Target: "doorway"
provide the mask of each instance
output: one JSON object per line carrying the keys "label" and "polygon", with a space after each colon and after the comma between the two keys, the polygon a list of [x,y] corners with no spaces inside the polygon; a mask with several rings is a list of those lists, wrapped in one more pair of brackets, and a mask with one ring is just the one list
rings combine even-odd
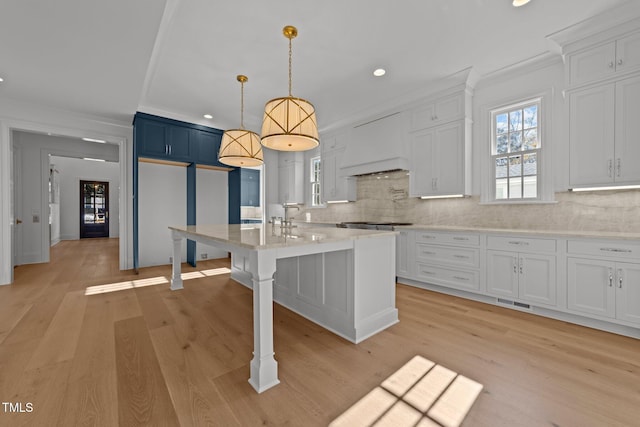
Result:
{"label": "doorway", "polygon": [[80,238],[86,238],[109,237],[109,183],[100,181],[86,181],[80,180]]}

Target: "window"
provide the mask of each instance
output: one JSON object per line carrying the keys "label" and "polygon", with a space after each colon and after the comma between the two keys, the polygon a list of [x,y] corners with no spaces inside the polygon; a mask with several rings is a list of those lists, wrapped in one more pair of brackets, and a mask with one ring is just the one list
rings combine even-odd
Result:
{"label": "window", "polygon": [[311,198],[311,202],[312,206],[321,206],[321,188],[320,184],[321,176],[321,159],[319,156],[311,158],[310,169]]}
{"label": "window", "polygon": [[498,201],[521,200],[535,200],[540,199],[540,165],[542,141],[541,134],[541,99],[535,99],[496,110],[491,112],[492,128],[492,162],[494,175],[493,184],[493,200]]}

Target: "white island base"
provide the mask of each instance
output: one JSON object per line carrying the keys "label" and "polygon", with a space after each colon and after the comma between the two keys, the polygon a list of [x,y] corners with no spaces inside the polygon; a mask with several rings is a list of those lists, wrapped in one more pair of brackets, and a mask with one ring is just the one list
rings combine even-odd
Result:
{"label": "white island base", "polygon": [[398,322],[398,314],[395,304],[395,232],[330,228],[312,229],[304,228],[287,233],[267,226],[213,225],[206,226],[169,227],[172,233],[174,254],[171,290],[182,289],[180,254],[183,239],[187,238],[231,252],[232,256],[232,278],[253,289],[254,351],[250,366],[249,383],[260,393],[278,384],[277,367],[273,349],[273,300],[354,343],[358,343],[370,336]]}
{"label": "white island base", "polygon": [[[274,276],[273,297],[274,301],[321,326],[356,344],[398,322],[398,314],[395,304],[395,264],[389,261],[395,259],[395,236],[378,237],[312,245],[307,253],[278,257]],[[232,253],[231,278],[253,289],[249,258],[240,254]]]}

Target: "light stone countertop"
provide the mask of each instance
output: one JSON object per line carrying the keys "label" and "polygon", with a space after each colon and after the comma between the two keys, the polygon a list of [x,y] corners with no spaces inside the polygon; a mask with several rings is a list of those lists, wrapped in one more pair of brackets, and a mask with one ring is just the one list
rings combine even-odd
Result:
{"label": "light stone countertop", "polygon": [[215,225],[170,226],[169,229],[187,233],[217,241],[251,249],[266,249],[299,246],[356,239],[377,237],[385,235],[397,235],[398,231],[386,231],[355,229],[348,229],[333,227],[294,227],[290,232],[281,230],[279,224],[272,228],[272,224],[217,224]]}
{"label": "light stone countertop", "polygon": [[427,225],[415,224],[410,226],[398,226],[395,230],[422,230],[452,232],[476,232],[496,234],[512,234],[525,235],[533,237],[539,236],[540,237],[577,238],[596,238],[611,239],[640,240],[640,233],[634,232],[627,233],[607,231],[578,231],[556,230],[513,229],[490,228],[478,227],[450,226]]}
{"label": "light stone countertop", "polygon": [[[484,227],[462,226],[432,225],[422,224],[415,224],[408,226],[396,226],[394,230],[424,230],[450,232],[474,232],[498,234],[525,235],[533,237],[537,236],[542,237],[575,238],[593,238],[612,239],[635,240],[640,240],[640,233],[636,232],[593,231],[546,230],[524,229],[513,229]],[[294,220],[293,222],[305,227],[314,225],[327,226],[336,225],[336,221],[298,221]]]}

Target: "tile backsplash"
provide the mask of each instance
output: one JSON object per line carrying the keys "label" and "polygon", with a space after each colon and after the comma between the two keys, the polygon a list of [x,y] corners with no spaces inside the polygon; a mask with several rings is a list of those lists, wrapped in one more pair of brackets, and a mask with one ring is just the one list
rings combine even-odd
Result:
{"label": "tile backsplash", "polygon": [[478,196],[467,197],[460,199],[441,199],[423,200],[413,197],[408,197],[409,177],[404,170],[381,175],[358,177],[358,201],[353,203],[329,205],[325,208],[303,209],[294,216],[298,219],[304,219],[308,211],[312,221],[361,221],[410,222],[415,224],[540,230],[579,231],[640,232],[640,190],[625,190],[577,193],[571,192],[555,193],[556,203],[546,204],[480,204]]}

